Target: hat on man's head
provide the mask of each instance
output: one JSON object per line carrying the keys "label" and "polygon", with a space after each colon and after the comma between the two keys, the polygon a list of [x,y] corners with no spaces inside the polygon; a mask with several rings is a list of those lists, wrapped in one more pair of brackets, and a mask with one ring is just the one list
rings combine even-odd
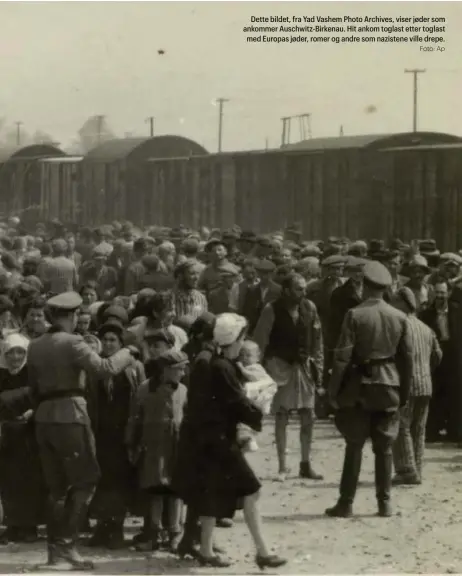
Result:
{"label": "hat on man's head", "polygon": [[381,263],[377,261],[371,260],[366,262],[364,266],[364,281],[375,287],[379,289],[382,288],[384,289],[392,285],[392,278],[390,273],[386,267]]}
{"label": "hat on man's head", "polygon": [[69,312],[77,310],[82,304],[82,299],[79,294],[73,291],[68,291],[52,297],[47,300],[47,306],[55,310],[60,310]]}
{"label": "hat on man's head", "polygon": [[158,361],[159,365],[166,367],[175,368],[179,367],[186,366],[189,362],[188,356],[182,351],[177,350],[173,348],[165,352],[159,356]]}
{"label": "hat on man's head", "polygon": [[345,265],[346,259],[345,257],[339,254],[334,254],[323,259],[321,262],[322,267],[337,267],[335,268],[341,267]]}

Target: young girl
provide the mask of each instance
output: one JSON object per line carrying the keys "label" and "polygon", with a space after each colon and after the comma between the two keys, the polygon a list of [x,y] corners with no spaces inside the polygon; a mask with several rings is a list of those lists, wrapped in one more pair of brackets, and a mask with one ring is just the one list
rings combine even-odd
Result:
{"label": "young girl", "polygon": [[[170,549],[176,551],[181,534],[182,502],[171,489],[171,480],[176,458],[179,431],[186,403],[187,389],[181,382],[188,362],[187,355],[172,348],[160,356],[157,361],[159,369],[147,382],[147,388],[144,394],[139,396],[138,409],[128,441],[130,452],[140,454],[137,458],[140,488],[150,494],[151,534],[150,542],[140,543],[135,547],[140,551],[157,550],[161,533],[163,506],[168,503],[168,529]],[[140,430],[140,436],[135,433],[138,426]]]}
{"label": "young girl", "polygon": [[[247,396],[255,402],[260,407],[264,414],[269,414],[271,402],[277,389],[277,385],[267,373],[260,363],[260,351],[258,346],[254,341],[246,340],[243,344],[240,352],[238,364],[242,375]],[[239,444],[244,452],[253,452],[257,450],[258,446],[254,436],[254,432],[246,425],[240,424],[238,427],[237,439]]]}

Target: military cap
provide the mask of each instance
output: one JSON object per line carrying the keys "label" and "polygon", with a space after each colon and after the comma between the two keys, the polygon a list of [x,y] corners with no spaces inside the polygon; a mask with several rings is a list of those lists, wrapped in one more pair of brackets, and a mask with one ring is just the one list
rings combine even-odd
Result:
{"label": "military cap", "polygon": [[173,349],[167,351],[160,356],[158,360],[161,365],[165,367],[179,367],[187,365],[189,362],[188,356],[184,352],[177,350],[173,348]]}
{"label": "military cap", "polygon": [[82,303],[82,299],[78,293],[73,291],[68,291],[52,297],[47,300],[47,305],[51,308],[70,312],[75,310],[80,307]]}
{"label": "military cap", "polygon": [[274,272],[275,268],[276,270],[276,265],[272,261],[265,259],[256,259],[254,265],[255,269],[260,272],[265,272],[269,273]]}
{"label": "military cap", "polygon": [[346,260],[344,256],[338,254],[334,254],[334,255],[329,256],[321,261],[321,265],[324,267],[337,267],[342,266],[345,264],[345,260]]}
{"label": "military cap", "polygon": [[392,278],[390,273],[386,267],[382,263],[375,261],[371,260],[366,262],[364,266],[364,280],[375,286],[379,288],[386,288],[392,284]]}
{"label": "military cap", "polygon": [[397,296],[403,300],[411,311],[414,312],[417,310],[417,304],[416,299],[414,294],[410,288],[404,286],[397,291]]}

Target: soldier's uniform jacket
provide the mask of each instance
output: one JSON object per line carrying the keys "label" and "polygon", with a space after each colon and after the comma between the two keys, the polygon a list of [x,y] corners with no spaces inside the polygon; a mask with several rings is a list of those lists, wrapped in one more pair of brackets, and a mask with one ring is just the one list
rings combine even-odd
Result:
{"label": "soldier's uniform jacket", "polygon": [[30,343],[28,353],[29,382],[40,403],[35,415],[35,421],[43,423],[54,423],[65,424],[72,423],[89,424],[86,402],[83,396],[85,378],[85,372],[99,376],[116,375],[132,363],[130,352],[124,348],[109,358],[103,359],[85,342],[82,336],[69,333],[53,328],[45,334]]}
{"label": "soldier's uniform jacket", "polygon": [[[390,401],[385,390],[391,387],[398,389],[402,405],[409,395],[413,371],[413,356],[409,333],[409,326],[405,314],[389,305],[381,299],[370,298],[349,311],[345,317],[339,340],[334,353],[333,373],[329,385],[330,397],[338,403],[339,407],[354,406],[358,401],[361,394],[366,394],[368,402],[377,406],[370,406],[370,409],[383,410],[390,408],[386,403]],[[366,392],[368,385],[376,397]]]}

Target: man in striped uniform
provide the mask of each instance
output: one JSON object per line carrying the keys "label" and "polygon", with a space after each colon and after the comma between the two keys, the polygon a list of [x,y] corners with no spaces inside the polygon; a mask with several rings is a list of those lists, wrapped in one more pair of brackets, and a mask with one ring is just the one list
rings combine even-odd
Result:
{"label": "man in striped uniform", "polygon": [[394,306],[407,314],[410,338],[413,356],[413,373],[408,404],[401,409],[399,432],[393,447],[393,458],[396,475],[393,480],[393,484],[398,485],[411,484],[420,484],[422,477],[422,463],[425,444],[425,433],[430,401],[432,393],[432,373],[442,360],[442,352],[435,333],[420,320],[416,316],[417,305],[415,296],[411,289],[403,287],[397,293],[393,301]]}

